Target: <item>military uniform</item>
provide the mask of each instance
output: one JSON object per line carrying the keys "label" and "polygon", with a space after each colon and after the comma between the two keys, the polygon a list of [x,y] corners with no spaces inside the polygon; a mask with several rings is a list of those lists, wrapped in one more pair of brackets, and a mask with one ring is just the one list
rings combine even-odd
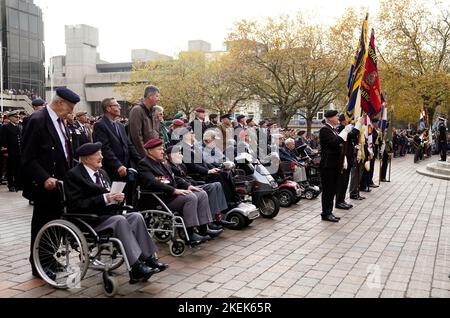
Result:
{"label": "military uniform", "polygon": [[22,125],[10,123],[2,127],[2,132],[1,143],[7,150],[8,155],[7,160],[7,175],[8,187],[11,192],[15,192],[21,190],[20,171],[21,154],[22,140]]}
{"label": "military uniform", "polygon": [[438,129],[439,132],[438,141],[439,152],[441,157],[441,161],[447,161],[448,144],[447,135],[447,129],[444,122],[443,118],[440,118],[440,123]]}

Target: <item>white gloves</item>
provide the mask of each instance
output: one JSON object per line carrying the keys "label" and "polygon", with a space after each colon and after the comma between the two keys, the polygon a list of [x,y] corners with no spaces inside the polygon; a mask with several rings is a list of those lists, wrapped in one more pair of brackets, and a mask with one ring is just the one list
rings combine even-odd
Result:
{"label": "white gloves", "polygon": [[347,170],[348,168],[348,163],[346,155],[344,158],[344,170]]}
{"label": "white gloves", "polygon": [[367,172],[370,172],[371,165],[370,161],[367,161],[365,164],[365,168]]}
{"label": "white gloves", "polygon": [[357,161],[358,163],[362,161],[362,153],[361,149],[359,149],[357,155]]}
{"label": "white gloves", "polygon": [[356,123],[355,129],[358,129],[356,130],[361,131],[361,129],[364,123],[364,118],[362,117],[361,116],[358,120],[357,125]]}
{"label": "white gloves", "polygon": [[353,130],[353,125],[347,125],[344,129],[339,135],[344,141],[345,142],[346,142],[348,138],[348,134]]}

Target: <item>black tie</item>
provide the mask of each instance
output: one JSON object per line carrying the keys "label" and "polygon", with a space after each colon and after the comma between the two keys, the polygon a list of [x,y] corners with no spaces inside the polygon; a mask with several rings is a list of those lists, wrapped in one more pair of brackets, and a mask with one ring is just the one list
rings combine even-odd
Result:
{"label": "black tie", "polygon": [[65,144],[64,146],[67,153],[67,158],[66,158],[70,166],[71,160],[71,152],[70,141],[68,137],[67,131],[63,122],[62,119],[58,118],[58,122],[60,130],[63,135],[65,140]]}

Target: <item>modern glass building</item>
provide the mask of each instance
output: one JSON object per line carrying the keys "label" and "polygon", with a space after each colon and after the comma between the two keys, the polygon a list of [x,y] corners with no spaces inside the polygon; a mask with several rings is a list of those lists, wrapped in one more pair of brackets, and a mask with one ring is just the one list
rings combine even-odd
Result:
{"label": "modern glass building", "polygon": [[3,58],[3,79],[4,89],[13,91],[17,94],[34,95],[45,96],[45,67],[44,32],[42,12],[40,8],[33,3],[33,0],[0,0],[0,23]]}

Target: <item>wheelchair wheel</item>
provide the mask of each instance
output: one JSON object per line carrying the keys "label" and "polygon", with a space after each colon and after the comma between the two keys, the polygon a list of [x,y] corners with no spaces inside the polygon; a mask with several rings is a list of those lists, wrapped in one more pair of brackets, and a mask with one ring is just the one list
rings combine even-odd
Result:
{"label": "wheelchair wheel", "polygon": [[119,286],[117,279],[107,272],[103,272],[103,286],[104,294],[108,297],[113,297],[117,294]]}
{"label": "wheelchair wheel", "polygon": [[186,244],[183,240],[179,239],[175,240],[177,241],[171,241],[169,245],[170,251],[172,256],[176,257],[180,257],[184,255],[186,248]]}
{"label": "wheelchair wheel", "polygon": [[39,232],[36,238],[33,248],[33,256],[35,265],[38,272],[42,279],[52,286],[59,289],[76,288],[84,277],[89,266],[89,253],[86,239],[82,232],[73,224],[67,221],[61,220],[55,220],[45,225]]}
{"label": "wheelchair wheel", "polygon": [[154,236],[155,240],[161,243],[165,243],[169,242],[172,236],[171,232],[171,226],[167,224],[162,227],[157,229],[163,230],[168,232],[154,232],[153,234],[153,238]]}

